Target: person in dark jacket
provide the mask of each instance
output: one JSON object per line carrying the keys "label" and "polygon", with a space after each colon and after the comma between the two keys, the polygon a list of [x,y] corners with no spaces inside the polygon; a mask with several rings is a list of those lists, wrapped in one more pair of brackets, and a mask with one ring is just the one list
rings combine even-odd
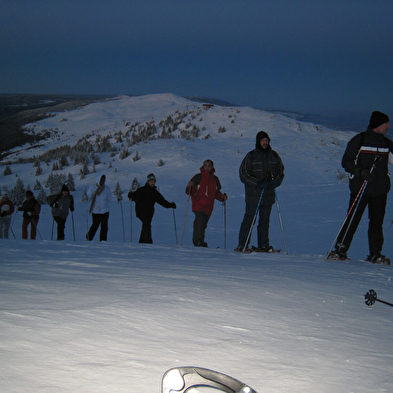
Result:
{"label": "person in dark jacket", "polygon": [[135,201],[135,209],[136,215],[142,223],[142,227],[140,236],[139,243],[153,243],[151,232],[151,222],[155,211],[154,206],[157,203],[166,208],[171,208],[176,209],[176,205],[175,202],[168,202],[157,189],[155,185],[156,181],[154,174],[150,173],[147,177],[146,185],[138,188],[135,192],[130,191],[128,194],[128,199]]}
{"label": "person in dark jacket", "polygon": [[[240,180],[245,184],[246,209],[239,233],[239,241],[238,246],[235,251],[241,252],[247,248],[250,241],[248,234],[252,228],[254,216],[259,213],[259,221],[257,229],[258,246],[256,251],[263,252],[273,252],[274,250],[269,241],[269,233],[270,217],[272,206],[275,202],[275,188],[279,186],[282,182],[284,177],[284,166],[280,157],[271,147],[269,135],[263,131],[257,133],[255,149],[251,151],[246,155],[241,164],[239,170]],[[262,199],[259,208],[259,212],[256,211],[263,191]]]}
{"label": "person in dark jacket", "polygon": [[51,195],[47,197],[47,201],[48,205],[52,207],[52,215],[54,220],[57,224],[57,240],[65,240],[65,224],[70,210],[72,213],[74,210],[74,200],[72,195],[70,195],[68,186],[65,183],[62,187],[61,192],[58,194]]}
{"label": "person in dark jacket", "polygon": [[192,210],[195,214],[195,218],[193,226],[193,244],[197,247],[207,247],[207,243],[205,241],[205,231],[214,207],[215,199],[222,201],[227,201],[227,195],[221,193],[221,185],[219,179],[215,174],[215,170],[213,161],[208,159],[204,161],[203,165],[200,169],[200,173],[194,175],[187,185],[186,190],[187,195],[191,195],[192,205]]}
{"label": "person in dark jacket", "polygon": [[14,211],[14,205],[12,201],[8,198],[8,194],[4,193],[1,200],[0,201],[0,238],[8,239],[9,237],[9,231],[11,219],[11,217]]}
{"label": "person in dark jacket", "polygon": [[375,263],[385,263],[387,258],[381,254],[384,240],[383,233],[383,224],[388,193],[391,185],[388,171],[389,153],[393,153],[393,142],[385,136],[389,128],[389,117],[383,113],[376,111],[371,114],[369,125],[366,131],[356,135],[349,141],[342,159],[342,167],[350,174],[350,200],[347,218],[338,236],[334,251],[328,255],[328,259],[346,260],[352,240],[366,207],[368,206],[369,218],[368,238],[370,255],[366,259]]}
{"label": "person in dark jacket", "polygon": [[27,190],[25,194],[26,198],[22,205],[18,209],[18,211],[23,211],[22,234],[22,239],[28,239],[28,226],[30,223],[30,239],[35,240],[36,238],[37,228],[41,206],[35,198],[33,193],[31,190]]}

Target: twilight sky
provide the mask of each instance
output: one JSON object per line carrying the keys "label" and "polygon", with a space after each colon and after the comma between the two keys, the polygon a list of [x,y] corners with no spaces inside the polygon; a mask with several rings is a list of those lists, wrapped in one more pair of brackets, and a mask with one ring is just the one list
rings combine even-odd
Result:
{"label": "twilight sky", "polygon": [[213,97],[235,104],[270,110],[275,109],[322,113],[328,111],[365,111],[380,110],[393,116],[393,80],[392,71],[393,49],[393,0],[208,0],[0,0],[0,93],[107,94],[145,94],[170,92],[178,95]]}

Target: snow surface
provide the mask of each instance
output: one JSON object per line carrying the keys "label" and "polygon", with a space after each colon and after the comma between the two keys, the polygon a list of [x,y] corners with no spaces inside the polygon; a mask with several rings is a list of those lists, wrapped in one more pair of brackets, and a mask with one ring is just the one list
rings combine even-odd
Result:
{"label": "snow surface", "polygon": [[[64,174],[74,174],[76,210],[73,215],[76,238],[73,242],[71,215],[67,221],[65,242],[51,241],[52,219],[48,205],[43,206],[38,228],[43,239],[21,241],[21,212],[16,215],[13,227],[16,239],[1,240],[0,287],[0,392],[159,392],[162,374],[169,368],[192,365],[217,370],[241,380],[259,392],[393,392],[393,341],[391,331],[393,308],[378,302],[370,308],[364,304],[364,295],[371,289],[376,290],[380,299],[393,302],[392,268],[363,262],[368,252],[366,213],[348,255],[353,259],[345,262],[326,261],[325,257],[345,216],[349,197],[348,184],[339,179],[341,158],[347,142],[355,133],[334,131],[319,125],[300,122],[284,116],[242,107],[221,107],[216,105],[189,120],[202,129],[201,136],[193,141],[176,138],[150,141],[130,148],[130,156],[122,161],[104,152],[95,172],[78,181],[79,165],[64,168]],[[287,254],[276,207],[272,210],[270,238],[272,246],[283,249],[281,254],[239,254],[233,252],[244,210],[244,188],[238,177],[238,167],[245,154],[254,148],[256,133],[262,129],[269,133],[273,147],[281,156],[286,168],[286,177],[277,192],[284,226]],[[73,144],[86,133],[103,135],[126,129],[126,122],[159,121],[178,111],[198,111],[201,105],[170,94],[139,97],[124,97],[57,114],[31,126],[34,130],[57,129],[57,137],[38,149],[25,149],[14,154],[20,157],[36,155],[62,144]],[[127,198],[120,204],[113,202],[110,215],[108,242],[85,242],[84,236],[91,221],[81,197],[84,189],[93,183],[97,174],[104,173],[113,192],[117,181],[126,194],[135,176],[142,185],[149,172],[155,173],[160,191],[166,199],[177,203],[176,211],[157,206],[153,222],[153,245],[138,245],[140,225]],[[208,249],[193,248],[191,243],[193,215],[183,189],[207,157],[213,160],[224,191],[228,194],[225,231],[223,206],[217,201],[206,234]],[[32,188],[37,178],[43,184],[53,165],[42,165],[44,173],[36,178],[32,164],[11,164],[11,170]],[[385,254],[392,257],[392,204],[389,196],[385,224]],[[16,180],[15,175],[1,176],[1,185],[12,189]],[[137,149],[142,159],[134,162],[132,157]],[[219,126],[226,126],[226,133],[218,133]],[[164,166],[156,166],[161,158]]]}

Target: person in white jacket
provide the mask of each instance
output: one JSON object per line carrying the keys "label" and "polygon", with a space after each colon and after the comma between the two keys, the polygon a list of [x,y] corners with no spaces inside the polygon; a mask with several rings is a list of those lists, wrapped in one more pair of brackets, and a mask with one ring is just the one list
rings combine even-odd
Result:
{"label": "person in white jacket", "polygon": [[112,195],[109,187],[105,183],[106,178],[104,174],[101,176],[97,176],[95,185],[90,187],[87,192],[88,199],[91,203],[89,213],[93,214],[92,215],[92,224],[86,236],[87,241],[92,241],[97,231],[99,226],[101,225],[100,234],[100,241],[106,241],[107,239],[108,226],[109,212],[109,204],[112,200]]}

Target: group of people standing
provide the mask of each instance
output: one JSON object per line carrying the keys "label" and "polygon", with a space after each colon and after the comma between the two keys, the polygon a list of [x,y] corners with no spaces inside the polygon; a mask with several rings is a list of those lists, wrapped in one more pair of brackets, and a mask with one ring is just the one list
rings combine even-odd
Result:
{"label": "group of people standing", "polygon": [[[389,118],[386,114],[376,111],[372,113],[367,131],[357,135],[349,141],[342,160],[342,166],[350,175],[350,201],[347,215],[336,239],[335,250],[329,250],[328,259],[346,260],[352,240],[366,207],[369,211],[369,224],[368,237],[370,254],[367,259],[375,263],[385,263],[389,260],[382,254],[383,238],[383,224],[390,181],[388,168],[389,154],[393,154],[393,142],[385,136],[389,128]],[[264,131],[259,131],[256,136],[255,148],[246,154],[239,168],[239,176],[245,187],[245,211],[239,232],[237,252],[244,252],[249,249],[251,231],[259,215],[257,227],[257,246],[253,251],[270,253],[275,251],[269,241],[269,229],[272,206],[276,201],[276,188],[281,185],[284,178],[284,165],[278,153],[272,149],[270,136]],[[192,209],[194,216],[192,244],[197,247],[208,247],[205,238],[205,231],[214,208],[215,199],[224,203],[228,198],[227,194],[221,192],[221,183],[216,175],[213,160],[207,159],[200,168],[200,172],[194,175],[187,184],[185,192],[188,196],[187,208],[191,197]],[[176,209],[176,204],[166,200],[156,187],[156,177],[150,172],[144,186],[128,193],[129,200],[135,202],[136,217],[142,222],[142,226],[139,243],[152,243],[151,225],[156,203],[166,208]],[[89,211],[92,215],[92,224],[86,235],[87,240],[91,242],[100,226],[100,241],[107,241],[109,210],[109,204],[112,200],[112,193],[107,185],[105,175],[101,175],[96,178],[96,184],[89,188],[87,195],[90,206]],[[49,196],[47,200],[52,209],[52,215],[57,224],[57,240],[64,240],[64,229],[69,210],[74,212],[74,201],[66,184],[62,186],[61,193]],[[40,205],[28,189],[25,200],[18,210],[23,211],[22,238],[27,240],[28,224],[31,226],[30,238],[35,240],[40,211]],[[0,238],[7,238],[14,206],[7,195],[3,195],[0,204]]]}

